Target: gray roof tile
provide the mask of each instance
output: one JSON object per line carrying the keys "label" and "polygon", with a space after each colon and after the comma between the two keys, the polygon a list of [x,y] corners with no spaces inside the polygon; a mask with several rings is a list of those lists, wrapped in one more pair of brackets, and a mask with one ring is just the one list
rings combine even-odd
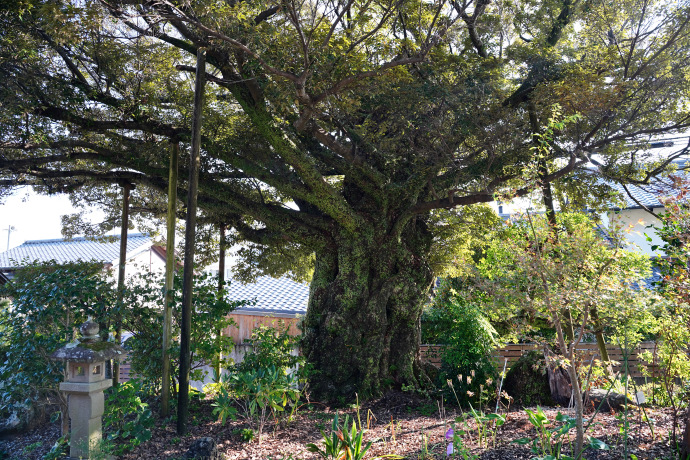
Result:
{"label": "gray roof tile", "polygon": [[[630,184],[626,185],[630,195],[625,190],[621,184],[608,182],[609,185],[620,194],[625,201],[625,209],[641,208],[640,204],[650,209],[662,207],[665,206],[659,201],[658,193],[652,185],[647,187]],[[630,196],[631,194],[635,199],[634,201]]]}
{"label": "gray roof tile", "polygon": [[242,313],[249,313],[254,312],[268,314],[305,314],[309,295],[309,285],[296,282],[284,277],[278,279],[267,276],[257,278],[256,282],[244,284],[236,281],[230,283],[228,297],[233,300],[256,300],[256,304],[242,307],[235,311]]}
{"label": "gray roof tile", "polygon": [[[32,262],[36,261],[43,262],[54,260],[58,263],[65,263],[81,261],[96,261],[106,263],[110,263],[118,259],[119,253],[120,237],[116,236],[113,241],[104,242],[78,237],[70,240],[60,239],[36,240],[26,241],[21,245],[0,254],[0,269],[9,269],[21,266],[21,262],[25,260]],[[127,255],[131,254],[141,249],[148,248],[152,243],[151,238],[141,233],[127,235]]]}

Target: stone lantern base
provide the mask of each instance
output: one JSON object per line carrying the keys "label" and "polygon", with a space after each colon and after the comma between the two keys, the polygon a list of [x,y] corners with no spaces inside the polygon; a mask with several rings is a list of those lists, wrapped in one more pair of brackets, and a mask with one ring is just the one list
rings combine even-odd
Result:
{"label": "stone lantern base", "polygon": [[71,458],[89,459],[102,441],[102,415],[104,411],[104,390],[112,386],[112,379],[108,379],[89,383],[66,382],[60,383],[60,390],[69,395],[69,414],[71,422],[70,445],[70,452]]}
{"label": "stone lantern base", "polygon": [[112,380],[105,377],[105,362],[110,359],[119,359],[126,353],[120,346],[110,343],[98,341],[98,324],[89,319],[80,328],[83,337],[76,342],[68,344],[51,355],[53,359],[66,361],[66,381],[60,384],[60,390],[68,395],[68,409],[70,420],[70,455],[68,459],[88,460],[94,458],[103,458],[100,448],[102,444],[102,416],[104,412],[104,390],[112,386]]}

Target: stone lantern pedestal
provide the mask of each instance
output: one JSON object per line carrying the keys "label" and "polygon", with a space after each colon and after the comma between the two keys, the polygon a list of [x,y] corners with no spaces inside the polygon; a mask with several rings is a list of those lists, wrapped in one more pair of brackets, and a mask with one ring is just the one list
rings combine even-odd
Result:
{"label": "stone lantern pedestal", "polygon": [[93,322],[89,319],[80,328],[82,336],[77,342],[71,343],[53,353],[50,358],[66,361],[66,380],[60,384],[60,390],[68,394],[68,409],[70,420],[70,459],[91,459],[95,453],[102,439],[102,415],[104,411],[104,390],[112,386],[112,379],[105,379],[105,361],[111,359],[121,359],[126,351],[116,344],[100,341],[98,335],[99,329],[98,324]]}

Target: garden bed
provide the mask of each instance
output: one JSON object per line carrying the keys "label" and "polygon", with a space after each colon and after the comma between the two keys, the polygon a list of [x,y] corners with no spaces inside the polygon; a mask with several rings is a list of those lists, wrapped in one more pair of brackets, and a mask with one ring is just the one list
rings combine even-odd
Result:
{"label": "garden bed", "polygon": [[[213,416],[210,400],[192,403],[189,434],[181,437],[176,434],[174,422],[157,420],[152,439],[119,458],[126,459],[180,459],[194,440],[206,436],[214,437],[226,459],[241,460],[288,459],[315,459],[320,457],[307,451],[305,446],[309,443],[320,444],[322,437],[320,430],[329,431],[335,409],[313,404],[311,410],[305,408],[298,413],[293,421],[278,426],[272,425],[266,432],[262,443],[243,441],[239,431],[248,426],[239,421],[230,421],[223,426]],[[369,427],[364,436],[365,441],[374,441],[366,459],[377,455],[394,454],[411,459],[445,459],[446,445],[444,435],[450,422],[458,413],[457,408],[445,408],[446,418],[440,417],[438,403],[401,393],[390,393],[385,397],[362,406],[359,411],[362,424]],[[468,422],[470,435],[464,435],[464,444],[481,459],[528,459],[534,457],[528,446],[521,446],[511,442],[516,439],[535,436],[535,430],[529,422],[524,410],[516,409],[506,413],[506,424],[499,428],[495,447],[478,447],[473,420]],[[668,433],[671,426],[671,415],[668,409],[647,409],[647,413],[654,424],[655,437],[636,409],[629,413],[628,451],[641,459],[669,458]],[[45,424],[28,433],[0,441],[0,450],[6,459],[39,459],[49,450],[59,435],[58,424]],[[610,451],[588,450],[583,456],[587,459],[623,459],[624,439],[622,414],[597,414],[588,433],[610,445]],[[355,409],[339,410],[341,421],[347,415],[358,417]],[[560,409],[544,408],[548,418],[553,421]]]}

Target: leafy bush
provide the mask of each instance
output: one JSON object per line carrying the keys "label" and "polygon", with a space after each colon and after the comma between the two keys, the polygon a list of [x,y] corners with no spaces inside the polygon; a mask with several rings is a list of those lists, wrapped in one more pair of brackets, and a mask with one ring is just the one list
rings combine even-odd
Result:
{"label": "leafy bush", "polygon": [[[580,458],[581,452],[573,452],[573,444],[570,445],[570,449],[574,456],[570,456],[563,454],[563,447],[566,442],[570,442],[570,431],[576,427],[576,419],[558,412],[554,422],[560,423],[560,426],[555,426],[548,418],[541,408],[538,405],[536,411],[526,409],[529,422],[533,425],[537,432],[537,437],[533,438],[520,438],[512,442],[522,445],[530,444],[532,452],[537,455],[542,455],[538,459],[569,460]],[[583,447],[584,449],[607,450],[610,448],[604,442],[592,437],[588,437],[587,442]]]}
{"label": "leafy bush", "polygon": [[56,402],[60,404],[64,429],[66,425],[66,401],[57,388],[63,379],[63,363],[49,359],[51,354],[66,343],[75,339],[75,330],[90,314],[95,321],[104,322],[114,303],[114,292],[100,263],[59,265],[54,262],[39,264],[27,264],[25,268],[17,271],[13,280],[0,288],[0,297],[11,298],[11,304],[0,309],[0,354],[3,358],[0,370],[0,417],[15,410],[26,411],[28,406],[38,407]]}
{"label": "leafy bush", "polygon": [[64,459],[68,454],[69,442],[68,435],[63,435],[58,439],[48,452],[42,458],[42,460],[55,460]]}
{"label": "leafy bush", "polygon": [[287,374],[274,366],[270,367],[236,372],[223,376],[223,385],[220,390],[219,396],[213,404],[215,414],[219,415],[220,420],[224,422],[227,417],[234,418],[234,404],[240,407],[240,414],[257,431],[259,443],[261,443],[263,430],[270,418],[277,418],[278,414],[284,411],[288,404],[295,405],[300,397],[300,392],[297,388],[297,382],[294,376]]}
{"label": "leafy bush", "polygon": [[[142,378],[144,383],[156,391],[160,388],[162,376],[162,327],[163,315],[161,307],[164,301],[164,278],[162,273],[143,273],[135,276],[128,283],[124,298],[123,328],[134,335],[125,342],[125,347],[131,350],[130,359],[132,372]],[[216,337],[211,331],[223,330],[234,323],[227,315],[236,308],[247,303],[246,301],[228,301],[225,292],[219,292],[217,288],[217,278],[204,274],[194,278],[194,283],[192,303],[195,310],[192,321],[190,350],[192,367],[189,380],[203,380],[207,372],[202,369],[222,352],[223,356],[228,356],[233,346],[232,338],[225,336]],[[180,329],[182,297],[182,273],[177,273],[174,278],[173,315],[173,327],[172,336],[178,336]],[[173,341],[169,352],[171,367],[171,375],[176,375],[179,367],[179,343]],[[171,382],[172,390],[176,388],[175,382]],[[225,367],[231,363],[224,361]]]}
{"label": "leafy bush", "polygon": [[141,398],[143,390],[141,381],[133,379],[129,381],[108,389],[103,417],[103,426],[106,440],[114,442],[112,454],[121,455],[151,438],[151,433],[150,429],[155,422],[147,403],[143,402]]}
{"label": "leafy bush", "polygon": [[324,448],[322,449],[313,443],[307,444],[307,451],[318,454],[322,459],[329,460],[343,459],[346,460],[362,460],[373,443],[368,441],[363,447],[363,436],[364,430],[358,428],[354,420],[352,422],[351,427],[348,431],[349,419],[347,415],[345,419],[343,429],[340,429],[337,412],[332,422],[332,424],[330,436],[322,431]]}
{"label": "leafy bush", "polygon": [[549,384],[547,374],[546,362],[542,353],[533,350],[522,355],[517,362],[513,363],[506,375],[503,387],[507,393],[515,398],[515,402],[523,406],[546,405],[554,405]]}
{"label": "leafy bush", "polygon": [[[658,380],[662,389],[662,395],[655,394],[655,401],[661,396],[672,408],[673,420],[670,442],[673,450],[681,458],[690,458],[690,357],[688,353],[688,343],[690,343],[690,291],[688,283],[688,244],[690,240],[690,211],[688,204],[690,197],[690,182],[686,178],[674,177],[675,196],[664,198],[665,211],[661,216],[661,224],[654,229],[664,242],[660,247],[652,246],[653,250],[662,249],[666,257],[656,259],[663,276],[657,287],[668,302],[658,315],[654,331],[657,337],[658,348],[654,357],[648,352],[645,360],[659,366],[661,374]],[[680,425],[681,413],[685,411],[685,430]],[[681,440],[680,432],[685,432]]]}
{"label": "leafy bush", "polygon": [[224,424],[227,418],[235,418],[239,407],[239,414],[257,431],[259,442],[261,442],[263,430],[270,417],[278,420],[280,414],[285,412],[286,408],[292,406],[291,415],[295,411],[301,395],[300,384],[304,382],[304,357],[292,355],[299,339],[288,334],[288,329],[280,320],[277,328],[263,325],[255,328],[249,341],[253,349],[245,355],[242,362],[228,369],[229,373],[224,375],[214,403],[214,412]]}
{"label": "leafy bush", "polygon": [[263,325],[255,328],[252,332],[252,336],[248,341],[252,346],[252,351],[247,353],[244,357],[242,362],[235,367],[242,372],[257,370],[274,366],[285,374],[290,369],[302,366],[305,360],[304,357],[293,354],[294,349],[296,348],[299,342],[299,337],[289,335],[289,329],[282,321],[278,321],[278,327],[271,327]]}
{"label": "leafy bush", "polygon": [[426,310],[423,326],[423,335],[426,341],[443,345],[441,353],[441,370],[438,383],[445,389],[447,380],[458,381],[461,385],[457,396],[462,404],[467,403],[480,393],[480,386],[486,385],[487,379],[495,379],[497,373],[492,355],[497,345],[497,333],[478,307],[459,296],[450,281],[443,281],[437,292],[434,303]]}

